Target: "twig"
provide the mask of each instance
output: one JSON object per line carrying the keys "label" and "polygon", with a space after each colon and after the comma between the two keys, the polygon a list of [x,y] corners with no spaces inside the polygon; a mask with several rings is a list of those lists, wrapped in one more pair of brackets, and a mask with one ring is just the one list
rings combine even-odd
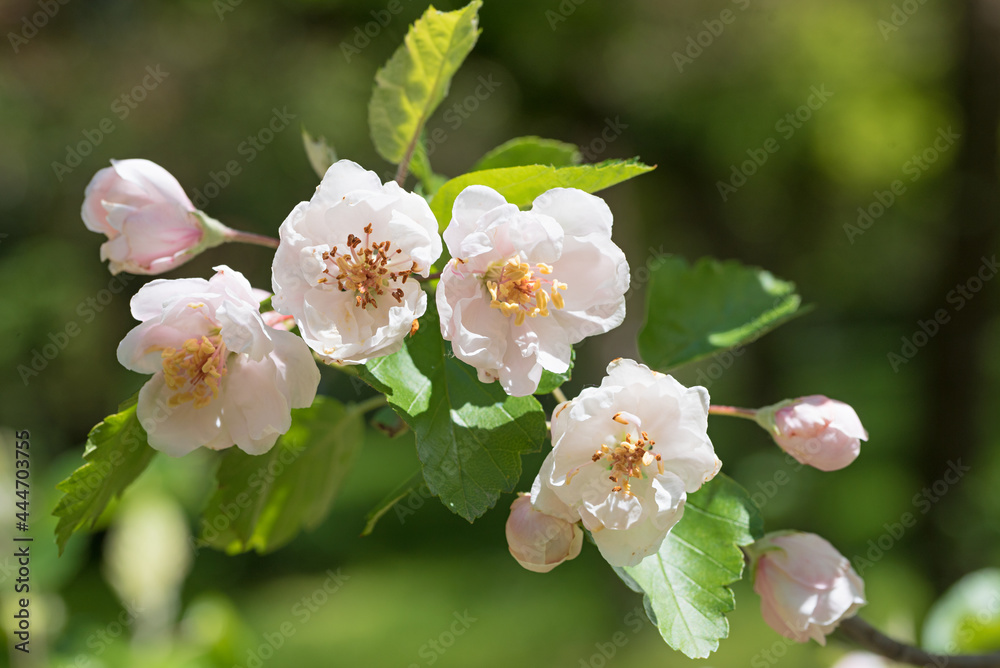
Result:
{"label": "twig", "polygon": [[744,418],[745,419],[756,420],[757,411],[753,409],[742,408],[730,406],[716,405],[711,405],[709,409],[709,414],[716,415],[721,415]]}
{"label": "twig", "polygon": [[1000,652],[980,655],[941,655],[928,652],[913,646],[902,643],[887,636],[860,618],[855,616],[842,622],[838,630],[855,643],[869,651],[897,662],[930,668],[1000,668]]}
{"label": "twig", "polygon": [[263,235],[237,230],[229,229],[226,234],[226,241],[246,243],[277,249],[279,245],[279,240],[275,238]]}

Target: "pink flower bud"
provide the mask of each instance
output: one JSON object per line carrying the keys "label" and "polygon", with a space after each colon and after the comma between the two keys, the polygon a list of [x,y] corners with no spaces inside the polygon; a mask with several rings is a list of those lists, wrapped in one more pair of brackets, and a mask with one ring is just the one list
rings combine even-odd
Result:
{"label": "pink flower bud", "polygon": [[779,532],[766,536],[746,549],[754,561],[754,590],[761,596],[761,610],[764,620],[778,633],[797,642],[806,642],[811,638],[825,646],[825,636],[834,630],[842,620],[854,616],[859,608],[867,603],[864,597],[864,583],[852,568],[849,561],[824,539],[814,534],[795,532]]}
{"label": "pink flower bud", "polygon": [[110,261],[109,268],[113,275],[125,271],[135,274],[161,274],[187,261],[205,249],[223,243],[226,227],[198,212],[174,177],[158,164],[142,159],[112,161],[112,166],[98,171],[86,188],[81,214],[87,229],[107,235],[108,239],[101,247],[101,259]]}
{"label": "pink flower bud", "polygon": [[868,435],[854,409],[847,404],[818,394],[784,402],[759,410],[757,417],[758,423],[770,432],[779,446],[798,461],[824,471],[832,471],[844,468],[856,459],[860,452],[860,440],[867,440]]}
{"label": "pink flower bud", "polygon": [[533,509],[529,496],[525,495],[517,498],[511,505],[511,513],[506,524],[506,535],[511,554],[521,566],[533,572],[544,573],[548,572],[563,562],[577,557],[581,550],[583,533],[578,525]]}

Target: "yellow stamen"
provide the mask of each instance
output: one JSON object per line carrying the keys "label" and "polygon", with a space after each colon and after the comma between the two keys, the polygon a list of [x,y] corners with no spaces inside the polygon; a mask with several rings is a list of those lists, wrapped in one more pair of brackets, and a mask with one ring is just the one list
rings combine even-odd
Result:
{"label": "yellow stamen", "polygon": [[527,317],[546,317],[550,314],[549,303],[559,310],[564,307],[563,296],[557,291],[567,289],[567,284],[557,281],[551,281],[538,277],[551,274],[554,270],[550,265],[542,263],[533,266],[521,261],[520,256],[514,256],[505,261],[493,263],[484,275],[486,288],[491,298],[491,307],[499,310],[506,318],[514,314],[516,327],[522,325]]}
{"label": "yellow stamen", "polygon": [[165,384],[174,393],[167,402],[170,406],[175,407],[191,401],[196,409],[203,407],[219,395],[221,378],[226,374],[226,359],[228,352],[220,334],[187,339],[179,349],[165,348],[161,353]]}

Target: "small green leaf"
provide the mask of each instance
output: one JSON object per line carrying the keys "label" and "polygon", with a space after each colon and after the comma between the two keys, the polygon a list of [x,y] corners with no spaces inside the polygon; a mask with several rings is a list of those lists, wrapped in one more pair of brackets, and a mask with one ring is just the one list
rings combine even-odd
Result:
{"label": "small green leaf", "polygon": [[484,185],[495,189],[511,203],[523,208],[530,205],[534,199],[548,190],[558,187],[577,188],[591,194],[654,169],[635,160],[610,160],[598,164],[561,167],[535,165],[474,171],[450,180],[439,189],[431,201],[431,208],[438,220],[440,229],[445,229],[450,221],[454,201],[462,190],[471,185]]}
{"label": "small green leaf", "polygon": [[338,158],[334,148],[328,144],[325,138],[321,137],[314,139],[303,125],[302,130],[302,138],[304,147],[310,164],[319,177],[323,178],[331,165],[337,162]]}
{"label": "small green leaf", "polygon": [[417,470],[407,479],[400,484],[392,491],[374,508],[365,517],[366,523],[361,535],[366,536],[371,534],[375,526],[382,516],[386,513],[398,502],[406,496],[413,490],[417,488],[424,483],[423,477],[421,471]]}
{"label": "small green leaf", "polygon": [[475,0],[462,9],[443,13],[431,6],[410,28],[403,42],[383,68],[376,73],[374,90],[369,106],[369,124],[373,142],[380,155],[393,164],[402,163],[413,149],[428,119],[447,94],[451,79],[473,47],[478,37],[478,10],[482,4],[480,0]]}
{"label": "small green leaf", "polygon": [[145,469],[156,453],[148,444],[147,435],[136,415],[137,394],[119,406],[119,413],[109,416],[93,428],[89,434],[83,457],[86,463],[57,485],[57,489],[64,493],[53,513],[59,519],[56,529],[57,542],[62,553],[70,536],[87,525],[93,527],[114,497],[119,496]]}
{"label": "small green leaf", "polygon": [[966,575],[948,590],[932,607],[926,618],[922,635],[924,648],[934,652],[949,654],[984,653],[1000,649],[1000,569],[993,568],[977,571]]}
{"label": "small green leaf", "polygon": [[550,394],[564,383],[570,380],[575,362],[576,349],[571,349],[571,356],[570,365],[567,371],[561,374],[557,374],[544,370],[541,377],[538,388],[534,393],[536,395]]}
{"label": "small green leaf", "polygon": [[646,321],[639,334],[639,350],[644,362],[655,369],[666,371],[740,345],[746,345],[783,323],[806,312],[793,283],[780,280],[763,270],[745,266],[735,261],[721,262],[706,258],[691,267],[681,258],[671,257],[659,261],[659,265],[652,268],[646,303]]}
{"label": "small green leaf", "polygon": [[292,411],[292,426],[267,453],[255,457],[233,447],[225,453],[216,477],[218,485],[203,514],[201,542],[236,554],[254,549],[260,553],[271,552],[289,542],[301,531],[314,529],[325,519],[364,439],[363,415],[332,399],[318,395],[311,407]]}
{"label": "small green leaf", "polygon": [[762,521],[746,490],[725,475],[720,475],[687,498],[683,519],[670,531],[657,554],[648,557],[636,566],[620,569],[619,575],[633,589],[639,588],[645,595],[645,606],[667,644],[691,658],[705,658],[718,648],[719,640],[728,636],[728,621],[724,615],[735,608],[734,596],[728,586],[742,578],[744,558],[739,546],[748,545],[763,535]]}
{"label": "small green leaf", "polygon": [[575,145],[564,142],[532,136],[526,136],[510,140],[490,151],[480,159],[470,171],[475,171],[531,165],[547,165],[555,167],[562,167],[580,164],[582,158],[579,148]]}
{"label": "small green leaf", "polygon": [[545,415],[535,397],[509,397],[497,383],[484,384],[479,381],[475,369],[456,359],[441,335],[437,313],[431,302],[417,333],[408,340],[405,348],[395,354],[370,361],[358,375],[386,394],[389,402],[413,429],[424,478],[431,493],[439,497],[448,508],[471,522],[494,505],[501,493],[513,491],[522,471],[521,455],[539,450],[546,436]]}

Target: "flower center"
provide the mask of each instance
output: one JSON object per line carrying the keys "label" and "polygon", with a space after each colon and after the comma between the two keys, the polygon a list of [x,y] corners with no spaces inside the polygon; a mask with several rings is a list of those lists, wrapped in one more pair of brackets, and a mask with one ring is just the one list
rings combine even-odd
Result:
{"label": "flower center", "polygon": [[205,407],[212,399],[218,396],[221,379],[227,372],[225,361],[228,351],[219,333],[214,335],[187,339],[179,349],[165,348],[161,353],[165,381],[168,388],[175,391],[167,403],[173,408],[192,400],[195,408]]}
{"label": "flower center", "polygon": [[[659,474],[665,473],[660,455],[652,452],[655,441],[651,440],[647,432],[641,430],[636,437],[629,431],[616,443],[610,446],[602,444],[592,457],[593,462],[604,461],[610,472],[609,479],[615,484],[611,492],[623,492],[627,495],[632,495],[630,488],[631,479],[645,479],[645,468],[655,463]],[[620,412],[613,415],[613,420],[625,425],[634,424],[640,427],[638,418]]]}
{"label": "flower center", "polygon": [[564,307],[564,299],[558,290],[565,290],[568,286],[560,281],[541,278],[553,272],[552,266],[542,263],[531,265],[521,261],[520,257],[516,255],[505,261],[493,263],[488,269],[484,276],[486,286],[492,298],[491,307],[499,309],[504,316],[515,315],[515,325],[522,325],[526,317],[549,316],[548,305],[550,301],[558,310]]}
{"label": "flower center", "polygon": [[[416,262],[393,259],[394,255],[402,254],[402,249],[397,249],[390,254],[391,241],[371,242],[372,225],[368,224],[364,229],[365,236],[364,240],[352,234],[348,235],[347,244],[349,252],[338,254],[338,247],[334,246],[331,251],[323,253],[322,258],[328,264],[323,272],[335,280],[341,292],[348,291],[354,292],[357,306],[363,309],[370,305],[374,308],[378,307],[377,298],[385,293],[391,283],[399,282],[405,284],[410,274],[419,271]],[[398,287],[389,293],[398,303],[402,302],[404,291]],[[318,282],[326,283],[328,278],[324,277]],[[410,267],[404,268],[408,262]]]}

